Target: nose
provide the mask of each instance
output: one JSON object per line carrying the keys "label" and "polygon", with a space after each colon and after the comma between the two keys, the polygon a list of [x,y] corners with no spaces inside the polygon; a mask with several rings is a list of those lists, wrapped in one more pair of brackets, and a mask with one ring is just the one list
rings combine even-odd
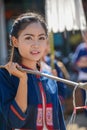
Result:
{"label": "nose", "polygon": [[38,47],[40,43],[38,42],[40,41],[35,41],[31,44],[33,45],[31,46]]}

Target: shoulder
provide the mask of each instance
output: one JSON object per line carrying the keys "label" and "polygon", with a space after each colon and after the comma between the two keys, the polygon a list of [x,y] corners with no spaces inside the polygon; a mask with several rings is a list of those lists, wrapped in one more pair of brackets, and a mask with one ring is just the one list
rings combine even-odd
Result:
{"label": "shoulder", "polygon": [[5,78],[10,76],[9,72],[4,68],[1,68],[0,71],[0,78]]}
{"label": "shoulder", "polygon": [[9,85],[7,86],[13,85],[13,81],[16,83],[14,80],[15,80],[15,77],[11,75],[10,74],[5,68],[1,68],[0,71],[0,86],[2,84],[3,85],[4,83],[4,87],[7,83]]}
{"label": "shoulder", "polygon": [[7,84],[10,84],[11,83],[11,79],[10,75],[6,69],[2,68],[1,70],[0,68],[0,87],[3,86],[3,88],[7,86]]}
{"label": "shoulder", "polygon": [[16,80],[17,78],[13,76],[12,77],[6,69],[0,69],[0,93],[3,97],[3,95],[8,95],[4,97],[8,98],[7,97],[9,98],[9,96],[14,95],[14,97],[18,87],[18,80]]}

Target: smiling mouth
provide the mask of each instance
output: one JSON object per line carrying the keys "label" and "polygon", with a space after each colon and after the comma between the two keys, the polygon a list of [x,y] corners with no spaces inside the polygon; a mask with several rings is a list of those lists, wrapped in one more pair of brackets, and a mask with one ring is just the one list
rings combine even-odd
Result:
{"label": "smiling mouth", "polygon": [[33,55],[39,54],[41,52],[37,51],[31,51],[30,53]]}

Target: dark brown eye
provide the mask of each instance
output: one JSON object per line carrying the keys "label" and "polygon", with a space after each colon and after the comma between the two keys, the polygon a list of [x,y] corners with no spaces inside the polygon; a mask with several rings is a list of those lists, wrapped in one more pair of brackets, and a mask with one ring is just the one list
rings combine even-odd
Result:
{"label": "dark brown eye", "polygon": [[46,40],[46,38],[47,37],[43,36],[38,39],[40,40]]}
{"label": "dark brown eye", "polygon": [[24,39],[28,40],[32,40],[32,37],[27,37]]}

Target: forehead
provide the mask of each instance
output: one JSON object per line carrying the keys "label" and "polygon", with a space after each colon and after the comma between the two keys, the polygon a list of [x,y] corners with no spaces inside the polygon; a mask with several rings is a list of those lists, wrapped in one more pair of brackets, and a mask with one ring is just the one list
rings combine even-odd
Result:
{"label": "forehead", "polygon": [[26,28],[21,31],[20,34],[21,35],[23,35],[27,33],[28,34],[35,34],[33,35],[37,34],[41,34],[41,33],[45,34],[45,30],[41,24],[42,23],[36,22],[34,23],[30,23],[30,24],[26,26]]}

